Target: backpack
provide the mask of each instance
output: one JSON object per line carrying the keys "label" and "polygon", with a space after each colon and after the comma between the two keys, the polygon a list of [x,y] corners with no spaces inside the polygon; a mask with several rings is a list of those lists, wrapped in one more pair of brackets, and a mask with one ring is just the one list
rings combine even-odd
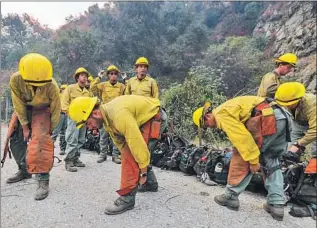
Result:
{"label": "backpack", "polygon": [[204,152],[204,147],[196,147],[192,144],[193,145],[190,145],[181,153],[180,158],[180,162],[179,166],[180,170],[187,174],[193,175],[197,173],[195,172],[194,167],[196,163],[197,163]]}
{"label": "backpack", "polygon": [[283,174],[284,178],[284,193],[286,197],[287,203],[292,202],[296,203],[291,207],[289,214],[295,217],[311,217],[316,221],[317,209],[317,195],[316,191],[317,187],[317,173],[311,173],[309,174],[305,173],[306,163],[297,163],[287,164],[283,164],[287,166],[282,169]]}
{"label": "backpack", "polygon": [[100,147],[99,143],[100,137],[99,130],[97,129],[87,129],[85,142],[83,146],[84,149],[87,149],[91,151],[96,151],[99,155],[100,151]]}
{"label": "backpack", "polygon": [[173,136],[171,139],[169,150],[165,155],[157,164],[157,166],[161,167],[161,169],[174,170],[178,170],[179,168],[180,161],[181,157],[181,154],[187,149],[190,144],[190,142],[186,139],[184,137],[178,136]]}
{"label": "backpack", "polygon": [[163,164],[162,159],[169,153],[171,145],[171,136],[168,134],[162,134],[162,136],[160,140],[159,139],[153,151],[152,153],[151,151],[151,164],[157,167],[162,167]]}
{"label": "backpack", "polygon": [[213,181],[219,184],[225,184],[227,183],[227,179],[232,152],[229,150],[220,150],[212,148],[213,149],[206,149],[194,167],[195,172],[196,171],[197,175],[197,179],[203,182],[204,182],[207,177],[208,177]]}

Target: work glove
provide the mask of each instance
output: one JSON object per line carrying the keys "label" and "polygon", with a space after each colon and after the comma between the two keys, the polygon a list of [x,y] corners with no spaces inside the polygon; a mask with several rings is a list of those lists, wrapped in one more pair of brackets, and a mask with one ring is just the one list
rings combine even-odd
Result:
{"label": "work glove", "polygon": [[121,73],[121,76],[124,81],[127,77],[127,74],[125,73]]}
{"label": "work glove", "polygon": [[300,155],[299,153],[295,153],[290,151],[287,151],[287,152],[283,154],[283,160],[286,161],[286,160],[291,161],[297,163],[301,162],[300,161]]}
{"label": "work glove", "polygon": [[102,78],[104,76],[105,70],[101,70],[98,74],[99,77]]}

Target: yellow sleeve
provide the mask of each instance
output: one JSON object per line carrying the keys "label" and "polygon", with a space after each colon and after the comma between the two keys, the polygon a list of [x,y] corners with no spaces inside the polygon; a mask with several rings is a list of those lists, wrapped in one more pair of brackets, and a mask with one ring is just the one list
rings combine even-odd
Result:
{"label": "yellow sleeve", "polygon": [[119,132],[120,134],[124,135],[125,139],[126,142],[129,147],[132,154],[135,160],[138,164],[140,169],[146,168],[149,165],[150,161],[150,153],[148,149],[148,147],[143,137],[135,119],[129,111],[123,110],[122,110],[118,116],[117,114],[116,120],[115,118],[114,124],[116,128]]}
{"label": "yellow sleeve", "polygon": [[91,83],[90,87],[90,91],[92,92],[94,96],[100,96],[100,88],[98,87],[98,83],[99,84],[101,79],[99,78],[101,77],[96,77]]}
{"label": "yellow sleeve", "polygon": [[152,83],[152,97],[155,98],[159,99],[159,92],[157,83],[153,78]]}
{"label": "yellow sleeve", "polygon": [[129,80],[128,82],[124,92],[125,95],[130,95],[131,93],[131,85]]}
{"label": "yellow sleeve", "polygon": [[51,131],[53,131],[56,127],[60,119],[61,107],[61,102],[59,94],[59,88],[56,86],[52,86],[52,88],[49,93],[50,104],[51,118]]}
{"label": "yellow sleeve", "polygon": [[123,84],[122,83],[120,90],[120,95],[124,95],[125,93],[126,86]]}
{"label": "yellow sleeve", "polygon": [[21,94],[18,83],[18,77],[16,76],[11,76],[10,81],[11,94],[13,106],[16,113],[18,117],[19,121],[21,125],[24,125],[29,123],[27,118],[26,109],[26,104],[21,98]]}
{"label": "yellow sleeve", "polygon": [[278,87],[278,84],[274,78],[275,77],[270,74],[268,74],[264,76],[261,82],[261,83],[260,87],[258,91],[258,95],[256,96],[265,97],[274,98],[275,96],[276,91]]}
{"label": "yellow sleeve", "polygon": [[221,129],[226,133],[233,146],[236,147],[240,154],[243,159],[251,164],[255,164],[259,163],[260,151],[253,138],[250,132],[246,128],[244,124],[238,120],[232,117],[227,111],[224,110],[218,113],[217,112],[218,117],[216,117],[217,125]]}
{"label": "yellow sleeve", "polygon": [[71,96],[70,93],[70,87],[67,87],[64,92],[63,95],[63,97],[61,101],[62,105],[63,106],[61,108],[63,112],[68,115],[68,110],[70,103]]}
{"label": "yellow sleeve", "polygon": [[316,106],[315,104],[310,106],[307,115],[308,119],[308,123],[309,127],[308,130],[304,136],[299,140],[298,141],[299,145],[306,146],[315,141],[316,139]]}

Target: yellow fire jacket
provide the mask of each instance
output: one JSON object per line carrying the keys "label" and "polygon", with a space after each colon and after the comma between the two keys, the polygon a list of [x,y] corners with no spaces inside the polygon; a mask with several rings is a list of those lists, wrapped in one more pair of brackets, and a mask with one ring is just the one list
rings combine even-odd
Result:
{"label": "yellow fire jacket", "polygon": [[29,124],[27,117],[26,106],[39,107],[49,106],[51,114],[51,125],[53,131],[58,124],[60,117],[61,107],[61,103],[59,93],[59,88],[55,80],[52,78],[52,82],[36,88],[36,90],[33,89],[33,86],[26,84],[22,78],[22,77],[18,71],[11,76],[10,80],[10,84],[12,100],[14,109],[17,115],[21,125]]}
{"label": "yellow fire jacket", "polygon": [[240,154],[243,159],[251,164],[255,164],[259,163],[259,159],[260,151],[250,132],[245,128],[245,123],[251,116],[251,112],[255,106],[264,101],[264,98],[253,96],[240,96],[227,101],[213,110],[212,113],[216,120],[217,127],[225,132],[229,138],[234,147],[236,147]]}
{"label": "yellow fire jacket", "polygon": [[69,106],[72,100],[78,97],[90,97],[90,93],[89,92],[86,88],[82,88],[76,83],[77,84],[72,84],[68,86],[65,90],[63,94],[62,105],[62,111],[66,113],[67,115]]}
{"label": "yellow fire jacket", "polygon": [[128,80],[126,89],[125,90],[125,95],[131,95],[129,94],[157,98],[158,100],[159,96],[158,85],[154,79],[147,75],[146,77],[141,80],[138,79],[137,76],[133,77]]}
{"label": "yellow fire jacket", "polygon": [[160,102],[158,99],[141,96],[131,95],[128,96],[124,95],[116,98],[106,104],[101,105],[101,111],[103,116],[105,129],[110,135],[115,145],[121,150],[127,142],[127,144],[135,160],[138,164],[140,169],[147,167],[150,162],[150,153],[147,145],[141,133],[140,128],[141,126],[152,118],[159,112],[160,106]]}
{"label": "yellow fire jacket", "polygon": [[274,98],[276,91],[278,87],[281,83],[280,79],[275,72],[271,72],[263,76],[258,92],[257,96],[262,97],[267,97]]}
{"label": "yellow fire jacket", "polygon": [[105,103],[107,103],[112,100],[116,97],[120,96],[124,94],[125,87],[126,86],[121,83],[117,82],[116,84],[112,85],[109,81],[100,83],[100,77],[96,77],[91,84],[90,89],[93,93],[94,95],[99,97],[105,105]]}
{"label": "yellow fire jacket", "polygon": [[316,140],[316,95],[308,93],[304,95],[304,96],[299,103],[295,111],[295,118],[294,118],[297,123],[301,125],[307,125],[309,126],[308,130],[304,136],[303,138],[302,138],[298,141],[299,145],[306,146]]}

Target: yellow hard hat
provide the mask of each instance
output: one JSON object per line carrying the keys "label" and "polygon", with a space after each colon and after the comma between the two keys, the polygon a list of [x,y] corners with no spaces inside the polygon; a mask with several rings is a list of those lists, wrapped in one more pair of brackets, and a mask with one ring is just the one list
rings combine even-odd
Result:
{"label": "yellow hard hat", "polygon": [[118,71],[116,72],[120,73],[120,71],[115,65],[111,65],[107,68],[106,72],[107,74],[111,71]]}
{"label": "yellow hard hat", "polygon": [[60,89],[64,89],[63,90],[67,88],[69,86],[66,84],[64,84],[60,86]]}
{"label": "yellow hard hat", "polygon": [[141,65],[145,65],[149,66],[149,62],[148,62],[147,58],[143,57],[141,57],[137,59],[135,65],[135,66],[139,65],[143,64]]}
{"label": "yellow hard hat", "polygon": [[19,63],[19,71],[24,81],[29,84],[35,86],[41,86],[52,81],[53,72],[53,68],[51,62],[44,56],[40,54],[36,53],[30,53],[21,58],[21,59]]}
{"label": "yellow hard hat", "polygon": [[290,64],[294,66],[296,66],[297,60],[297,56],[295,54],[291,53],[286,53],[275,59],[275,62],[284,62]]}
{"label": "yellow hard hat", "polygon": [[197,109],[193,112],[193,114],[192,118],[195,125],[199,127],[203,127],[203,117],[207,112],[211,112],[211,108],[212,106],[210,101],[206,101],[204,106]]}
{"label": "yellow hard hat", "polygon": [[77,69],[74,74],[73,76],[74,80],[76,76],[77,75],[81,73],[86,73],[88,78],[89,73],[85,68],[81,67]]}
{"label": "yellow hard hat", "polygon": [[89,83],[90,82],[94,80],[93,76],[90,75],[88,78]]}
{"label": "yellow hard hat", "polygon": [[76,124],[76,126],[79,130],[87,120],[91,113],[93,109],[97,102],[98,97],[76,97],[71,103],[69,107],[69,116]]}
{"label": "yellow hard hat", "polygon": [[298,103],[305,93],[306,92],[305,87],[302,83],[296,82],[287,82],[289,83],[284,83],[279,86],[277,90],[275,95],[275,99],[278,104],[282,106],[289,106]]}
{"label": "yellow hard hat", "polygon": [[201,107],[197,109],[193,112],[193,114],[192,118],[194,123],[196,126],[201,127],[201,120],[203,112],[204,107]]}

